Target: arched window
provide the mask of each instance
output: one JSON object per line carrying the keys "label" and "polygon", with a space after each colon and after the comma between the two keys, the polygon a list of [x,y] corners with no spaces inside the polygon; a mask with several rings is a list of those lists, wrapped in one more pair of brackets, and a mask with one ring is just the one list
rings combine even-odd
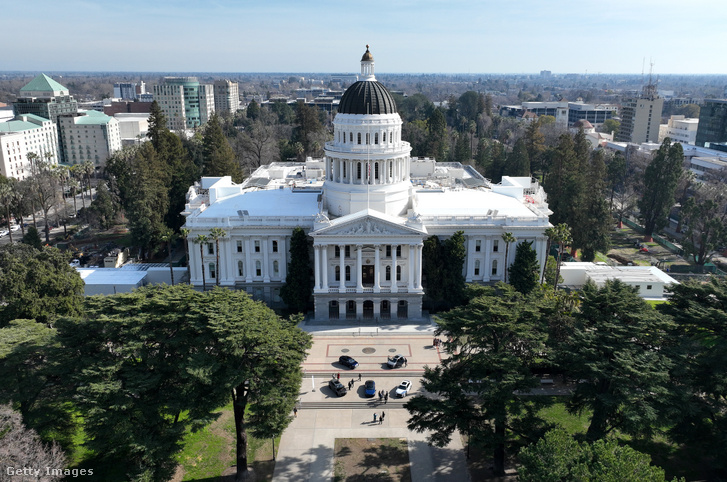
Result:
{"label": "arched window", "polygon": [[375,163],[374,164],[374,178],[378,180],[379,178],[379,163],[377,162]]}
{"label": "arched window", "polygon": [[366,133],[366,143],[367,145],[370,144],[370,134],[368,133]]}
{"label": "arched window", "polygon": [[475,260],[474,270],[474,274],[475,276],[479,276],[480,272],[480,262],[479,260]]}
{"label": "arched window", "polygon": [[242,277],[243,275],[244,277],[244,266],[243,261],[239,260],[237,264],[238,268],[238,276]]}
{"label": "arched window", "polygon": [[493,260],[492,263],[492,268],[491,272],[492,276],[496,276],[498,273],[498,271],[497,260]]}
{"label": "arched window", "polygon": [[261,276],[262,274],[261,266],[261,262],[260,261],[256,261],[256,276]]}
{"label": "arched window", "polygon": [[353,133],[351,132],[349,132],[349,140],[352,144],[353,140]]}
{"label": "arched window", "polygon": [[391,266],[386,266],[385,276],[385,280],[387,281],[391,281]]}
{"label": "arched window", "polygon": [[402,256],[401,245],[398,245],[396,248],[396,253],[397,257],[401,257]]}
{"label": "arched window", "polygon": [[361,179],[362,173],[362,167],[361,162],[358,162],[357,165],[357,179]]}
{"label": "arched window", "polygon": [[361,143],[361,133],[358,133],[357,136],[357,142],[360,146]]}
{"label": "arched window", "polygon": [[335,281],[340,281],[340,266],[336,266],[335,269]]}
{"label": "arched window", "polygon": [[275,253],[279,252],[278,251],[278,242],[274,240],[273,242],[272,240],[272,251]]}
{"label": "arched window", "polygon": [[346,136],[344,131],[343,133],[343,142],[345,145],[346,141]]}
{"label": "arched window", "polygon": [[401,281],[401,266],[397,266],[396,269],[396,277],[397,281]]}
{"label": "arched window", "polygon": [[209,272],[211,280],[216,278],[216,268],[215,263],[209,263]]}
{"label": "arched window", "polygon": [[339,246],[335,246],[335,257],[340,257],[340,248]]}
{"label": "arched window", "polygon": [[383,132],[383,137],[382,142],[385,143],[386,143],[386,131]]}
{"label": "arched window", "polygon": [[343,178],[346,178],[346,170],[347,162],[344,162],[342,163],[343,167]]}
{"label": "arched window", "polygon": [[273,263],[273,272],[275,276],[278,276],[279,274],[279,263],[276,259]]}
{"label": "arched window", "polygon": [[393,161],[389,163],[389,177],[393,177]]}
{"label": "arched window", "polygon": [[349,266],[345,266],[345,281],[350,281],[351,279],[351,267]]}
{"label": "arched window", "polygon": [[378,133],[375,133],[374,138],[374,144],[379,144],[379,138]]}
{"label": "arched window", "polygon": [[390,143],[393,143],[393,133],[390,133],[389,140]]}

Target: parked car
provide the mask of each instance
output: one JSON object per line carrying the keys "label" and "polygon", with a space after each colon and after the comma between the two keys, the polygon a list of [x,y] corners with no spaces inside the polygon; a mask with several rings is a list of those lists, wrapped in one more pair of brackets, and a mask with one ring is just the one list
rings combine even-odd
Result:
{"label": "parked car", "polygon": [[77,268],[81,266],[80,264],[80,260],[76,259],[74,259],[68,264],[72,267]]}
{"label": "parked car", "polygon": [[20,225],[16,225],[18,224],[10,226],[12,227],[9,230],[14,232],[20,230]]}
{"label": "parked car", "polygon": [[347,392],[346,388],[336,379],[331,379],[328,384],[329,388],[335,392],[338,397],[345,395]]}
{"label": "parked car", "polygon": [[407,396],[412,384],[410,380],[403,380],[400,385],[396,388],[395,393],[397,397],[401,398]]}
{"label": "parked car", "polygon": [[339,357],[339,363],[351,369],[354,369],[359,366],[359,364],[356,360],[349,356],[344,355]]}
{"label": "parked car", "polygon": [[9,231],[5,229],[1,230],[0,231],[0,237],[3,237],[9,234]]}
{"label": "parked car", "polygon": [[387,362],[387,366],[390,368],[397,368],[402,366],[406,364],[407,360],[406,359],[403,355],[399,354],[396,355],[388,358]]}
{"label": "parked car", "polygon": [[375,382],[372,380],[367,380],[365,383],[365,396],[368,397],[372,397],[376,395],[376,389]]}

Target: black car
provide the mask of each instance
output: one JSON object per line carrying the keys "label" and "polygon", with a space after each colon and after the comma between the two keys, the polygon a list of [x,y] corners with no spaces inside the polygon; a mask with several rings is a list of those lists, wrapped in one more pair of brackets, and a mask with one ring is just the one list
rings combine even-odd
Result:
{"label": "black car", "polygon": [[340,397],[341,396],[345,395],[347,392],[346,388],[337,379],[333,379],[329,381],[328,385],[331,390],[333,390],[336,395]]}
{"label": "black car", "polygon": [[344,355],[339,357],[339,363],[351,369],[355,369],[359,364],[356,360],[349,356]]}

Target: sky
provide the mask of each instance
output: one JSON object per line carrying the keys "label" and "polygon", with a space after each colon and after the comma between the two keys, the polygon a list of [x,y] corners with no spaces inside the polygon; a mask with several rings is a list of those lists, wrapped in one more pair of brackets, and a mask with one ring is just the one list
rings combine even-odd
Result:
{"label": "sky", "polygon": [[30,1],[0,0],[0,71],[285,72],[358,73],[360,57],[369,43],[379,73],[532,73],[547,69],[555,73],[648,73],[651,62],[655,74],[727,74],[727,2],[723,0],[369,0],[363,1],[337,0],[234,0],[124,0],[117,2],[98,0]]}

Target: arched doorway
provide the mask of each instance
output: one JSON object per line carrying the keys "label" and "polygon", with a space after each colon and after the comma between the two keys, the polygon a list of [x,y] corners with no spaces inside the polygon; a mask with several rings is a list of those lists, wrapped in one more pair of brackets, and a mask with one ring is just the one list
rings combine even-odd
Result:
{"label": "arched doorway", "polygon": [[408,302],[405,300],[401,300],[398,302],[397,311],[397,317],[400,319],[404,319],[408,318]]}
{"label": "arched doorway", "polygon": [[346,319],[356,319],[356,301],[354,300],[348,300],[346,303]]}
{"label": "arched doorway", "polygon": [[329,302],[329,319],[334,320],[340,319],[339,318],[339,307],[338,302],[339,301],[333,300]]}
{"label": "arched doorway", "polygon": [[363,318],[366,319],[373,319],[374,315],[374,306],[373,301],[369,300],[365,300],[363,304]]}
{"label": "arched doorway", "polygon": [[391,315],[391,305],[389,300],[383,300],[381,303],[380,311],[380,315],[382,319],[390,319]]}

